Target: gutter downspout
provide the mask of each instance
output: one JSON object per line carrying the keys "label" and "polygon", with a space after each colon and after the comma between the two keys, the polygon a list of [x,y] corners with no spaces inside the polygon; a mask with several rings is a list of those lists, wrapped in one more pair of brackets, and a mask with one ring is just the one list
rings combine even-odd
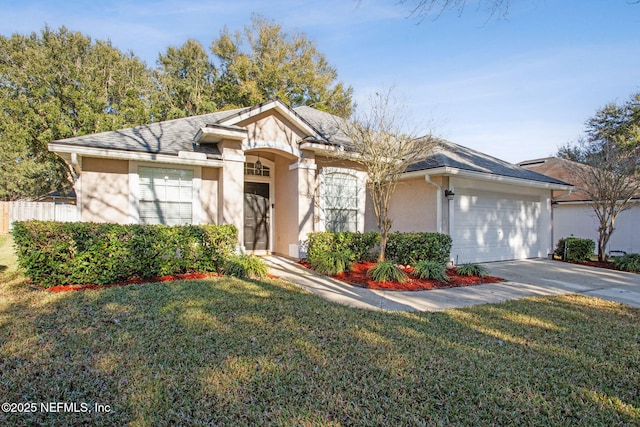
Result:
{"label": "gutter downspout", "polygon": [[442,187],[438,184],[432,181],[430,175],[426,173],[425,177],[425,181],[429,184],[437,188],[436,203],[436,230],[438,233],[442,233]]}

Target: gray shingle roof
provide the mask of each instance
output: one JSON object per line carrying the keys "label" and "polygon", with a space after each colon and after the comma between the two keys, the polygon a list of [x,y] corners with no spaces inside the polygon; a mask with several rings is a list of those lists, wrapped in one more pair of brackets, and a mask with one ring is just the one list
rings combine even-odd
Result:
{"label": "gray shingle roof", "polygon": [[342,146],[346,146],[350,145],[350,139],[340,130],[346,120],[344,119],[329,113],[325,112],[306,106],[302,106],[292,109],[316,130],[327,142]]}
{"label": "gray shingle roof", "polygon": [[162,154],[177,155],[179,151],[194,151],[206,153],[208,157],[219,157],[220,152],[215,144],[207,144],[197,145],[193,143],[194,137],[199,130],[209,124],[213,124],[235,113],[240,110],[230,110],[155,123],[119,130],[70,138],[56,141],[57,144],[77,145],[87,147]]}
{"label": "gray shingle roof", "polygon": [[[435,149],[433,154],[426,159],[410,166],[408,172],[447,167],[514,178],[564,185],[570,185],[566,182],[543,175],[485,154],[448,141],[441,141]],[[293,109],[303,117],[322,135],[330,142],[339,144],[348,149],[350,145],[350,140],[340,129],[343,124],[344,120],[331,114],[314,109],[310,107],[303,106]]]}
{"label": "gray shingle roof", "polygon": [[[194,151],[206,153],[209,158],[219,158],[220,152],[216,144],[205,144],[197,145],[193,143],[194,137],[201,128],[217,124],[222,120],[249,110],[251,108],[242,108],[161,122],[125,129],[59,140],[55,143],[107,149],[175,155],[180,151]],[[570,185],[566,182],[537,173],[477,151],[446,141],[441,141],[431,156],[410,166],[408,172],[447,167],[476,172],[562,185]],[[306,106],[300,106],[292,110],[318,132],[324,140],[319,142],[339,145],[348,150],[351,144],[350,139],[340,130],[346,119]]]}
{"label": "gray shingle roof", "polygon": [[441,141],[434,150],[434,153],[426,159],[412,165],[408,168],[408,172],[432,169],[443,167],[449,167],[474,172],[485,173],[507,177],[529,180],[562,185],[570,185],[563,181],[531,171],[517,165],[509,163],[491,156],[448,141]]}

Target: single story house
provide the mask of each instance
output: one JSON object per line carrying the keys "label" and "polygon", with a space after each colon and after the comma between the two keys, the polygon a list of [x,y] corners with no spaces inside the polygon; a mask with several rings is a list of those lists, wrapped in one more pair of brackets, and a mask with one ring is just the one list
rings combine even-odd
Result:
{"label": "single story house", "polygon": [[[368,231],[376,228],[372,207],[365,187],[367,175],[360,167],[338,155],[350,143],[337,124],[340,118],[306,106],[292,108],[277,99],[253,107],[224,111],[119,130],[55,141],[49,144],[49,150],[61,156],[76,172],[77,205],[82,221],[129,223],[161,223],[170,224],[231,223],[239,229],[239,245],[248,251],[298,257],[301,246],[310,232],[326,230]],[[551,191],[570,189],[567,183],[443,140],[430,158],[412,165],[400,181],[391,203],[394,231],[436,231],[450,234],[453,238],[452,261],[457,262],[475,262],[547,256],[552,250],[551,221]]]}
{"label": "single story house", "polygon": [[[561,192],[553,192],[553,236],[556,243],[560,238],[572,236],[591,239],[597,243],[599,222],[595,216],[590,198],[580,189],[582,183],[578,181],[571,171],[571,161],[554,157],[548,157],[520,162],[519,165],[527,169],[573,184],[576,189],[569,194]],[[623,211],[616,219],[614,231],[608,244],[607,253],[617,252],[636,253],[640,252],[640,194],[637,198],[633,199],[635,203],[627,210]]]}

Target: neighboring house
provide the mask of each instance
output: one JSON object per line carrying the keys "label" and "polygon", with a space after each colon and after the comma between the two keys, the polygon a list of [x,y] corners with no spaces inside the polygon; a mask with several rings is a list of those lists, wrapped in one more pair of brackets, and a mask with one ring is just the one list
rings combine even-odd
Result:
{"label": "neighboring house", "polygon": [[[591,239],[597,243],[599,222],[595,216],[589,197],[579,187],[583,184],[577,181],[575,176],[571,172],[571,161],[553,157],[522,161],[518,164],[525,168],[575,185],[575,190],[570,193],[562,192],[554,192],[553,213],[553,235],[555,244],[560,238],[572,236]],[[614,251],[623,251],[629,253],[640,253],[640,196],[632,206],[617,217],[615,224],[615,229],[608,244],[607,254]]]}
{"label": "neighboring house", "polygon": [[[351,143],[339,130],[338,117],[307,107],[290,108],[278,99],[254,107],[225,111],[57,141],[50,144],[49,149],[62,157],[76,172],[77,204],[82,221],[129,223],[231,223],[239,229],[239,245],[250,251],[298,257],[300,248],[310,232],[326,230],[368,231],[375,228],[375,220],[366,190],[366,173],[357,165],[338,156]],[[398,185],[391,204],[394,231],[437,231],[451,234],[454,240],[452,259],[457,262],[486,261],[545,256],[552,250],[551,227],[551,191],[571,188],[565,183],[448,142],[443,142],[429,159],[412,165]]]}
{"label": "neighboring house", "polygon": [[52,202],[56,204],[76,204],[76,195],[74,189],[69,192],[64,194],[62,194],[56,190],[34,200],[37,202]]}

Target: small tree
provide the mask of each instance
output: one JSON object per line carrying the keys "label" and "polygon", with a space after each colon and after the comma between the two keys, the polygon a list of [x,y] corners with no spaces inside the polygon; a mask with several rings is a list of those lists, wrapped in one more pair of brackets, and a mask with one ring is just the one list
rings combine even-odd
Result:
{"label": "small tree", "polygon": [[634,202],[634,198],[640,194],[640,181],[635,173],[637,157],[633,151],[623,151],[610,148],[598,153],[591,153],[586,164],[571,162],[569,168],[575,179],[578,189],[582,191],[586,198],[591,201],[593,211],[598,222],[598,238],[597,247],[599,260],[603,262],[606,258],[606,249],[611,236],[615,229],[615,222],[619,214],[630,208]]}
{"label": "small tree", "polygon": [[363,166],[368,174],[367,185],[380,234],[380,250],[379,261],[385,261],[385,249],[392,223],[389,213],[390,202],[400,176],[407,170],[408,166],[427,157],[432,151],[436,138],[430,135],[417,138],[414,132],[407,130],[407,116],[404,110],[391,95],[391,90],[384,94],[377,93],[371,97],[371,105],[369,110],[362,114],[356,111],[351,115],[351,120],[342,122],[340,128],[350,141],[349,145],[345,147],[345,157]]}
{"label": "small tree", "polygon": [[591,200],[593,210],[598,221],[598,257],[600,261],[605,260],[607,243],[615,229],[615,221],[620,213],[630,208],[640,193],[640,93],[636,93],[621,105],[613,103],[609,104],[597,111],[595,115],[586,122],[586,136],[575,144],[562,147],[559,151],[559,156],[579,163],[570,163],[569,168],[575,178],[574,184],[582,191],[586,199]]}

